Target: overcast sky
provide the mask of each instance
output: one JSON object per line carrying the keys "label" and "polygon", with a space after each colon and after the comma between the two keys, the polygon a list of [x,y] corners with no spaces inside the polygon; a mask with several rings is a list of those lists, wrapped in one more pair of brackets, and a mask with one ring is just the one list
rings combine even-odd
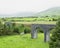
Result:
{"label": "overcast sky", "polygon": [[0,13],[3,14],[9,14],[19,12],[39,12],[47,9],[53,7],[59,7],[60,5],[60,0],[0,0]]}

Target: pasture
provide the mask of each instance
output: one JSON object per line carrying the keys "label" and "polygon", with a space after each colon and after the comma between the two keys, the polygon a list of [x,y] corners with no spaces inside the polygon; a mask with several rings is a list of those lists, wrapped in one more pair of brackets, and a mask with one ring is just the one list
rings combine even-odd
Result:
{"label": "pasture", "polygon": [[30,34],[18,35],[6,36],[0,36],[0,48],[49,48],[49,47],[48,43],[45,43],[44,40],[44,35],[40,33],[39,32],[38,37],[37,39],[31,39],[31,38]]}
{"label": "pasture", "polygon": [[13,18],[3,18],[4,20],[9,21],[21,22],[29,22],[40,21],[55,21],[59,18],[55,17],[24,17],[26,18],[22,17],[17,17],[19,18],[15,17],[11,17]]}
{"label": "pasture", "polygon": [[[2,20],[1,22],[5,23],[5,22],[12,22],[12,23],[17,23],[15,24],[15,28],[12,29],[16,32],[11,32],[11,34],[13,34],[13,35],[6,35],[6,36],[4,36],[4,33],[6,33],[5,31],[7,30],[7,33],[10,33],[9,31],[9,28],[6,28],[6,30],[4,31],[4,30],[2,31],[3,34],[3,36],[0,36],[0,48],[49,48],[49,45],[48,42],[44,42],[44,34],[43,33],[38,33],[38,38],[37,39],[31,39],[31,35],[30,34],[24,34],[22,35],[20,34],[20,32],[23,32],[23,31],[26,28],[27,31],[30,31],[30,28],[31,26],[30,26],[31,24],[56,24],[56,18],[51,18],[51,17],[36,18],[36,17],[35,18],[2,18],[2,19],[0,19],[0,20]],[[22,24],[22,25],[26,25],[24,27],[19,26]],[[15,35],[13,33],[19,33]],[[3,29],[5,29],[4,27]],[[16,30],[18,30],[16,31]],[[8,30],[7,29],[8,29]],[[29,30],[28,30],[29,29]],[[4,32],[3,31],[4,31]]]}
{"label": "pasture", "polygon": [[28,22],[24,21],[26,22],[13,22],[11,23],[22,24],[56,24],[56,21],[38,21],[32,22]]}

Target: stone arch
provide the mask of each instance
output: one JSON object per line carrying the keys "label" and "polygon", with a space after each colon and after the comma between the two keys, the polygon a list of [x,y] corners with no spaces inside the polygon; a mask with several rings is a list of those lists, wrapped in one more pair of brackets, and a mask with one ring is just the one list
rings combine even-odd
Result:
{"label": "stone arch", "polygon": [[33,39],[39,37],[37,36],[37,32],[36,28],[38,27],[42,28],[42,29],[44,32],[44,42],[48,42],[50,39],[50,34],[49,29],[55,27],[55,25],[49,24],[32,24],[31,27],[31,38]]}

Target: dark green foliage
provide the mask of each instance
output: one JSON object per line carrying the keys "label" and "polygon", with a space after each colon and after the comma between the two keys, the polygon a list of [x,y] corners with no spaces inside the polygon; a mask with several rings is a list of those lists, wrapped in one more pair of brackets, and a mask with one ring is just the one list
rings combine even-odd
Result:
{"label": "dark green foliage", "polygon": [[40,27],[36,27],[37,31],[37,32],[42,33],[43,33],[43,31]]}
{"label": "dark green foliage", "polygon": [[25,35],[26,33],[30,33],[31,31],[32,30],[28,27],[27,26],[24,30]]}
{"label": "dark green foliage", "polygon": [[0,36],[4,34],[3,29],[4,31],[4,24],[3,26],[2,21],[0,21]]}
{"label": "dark green foliage", "polygon": [[14,28],[13,32],[15,33],[19,33],[17,34],[21,33],[19,32],[19,28],[17,27],[15,28]]}
{"label": "dark green foliage", "polygon": [[48,20],[51,21],[51,19]]}
{"label": "dark green foliage", "polygon": [[53,31],[51,38],[49,45],[49,48],[60,48],[60,19],[59,19],[56,25],[56,26]]}
{"label": "dark green foliage", "polygon": [[6,22],[4,25],[3,32],[6,34],[4,35],[9,35],[13,34],[13,27],[11,22]]}
{"label": "dark green foliage", "polygon": [[19,25],[18,25],[20,33],[23,32],[24,32],[24,26],[25,25],[21,24]]}
{"label": "dark green foliage", "polygon": [[4,21],[6,21],[6,19],[4,18],[1,19]]}
{"label": "dark green foliage", "polygon": [[20,34],[20,33],[24,31],[24,25],[22,24],[13,24],[13,32],[16,33]]}
{"label": "dark green foliage", "polygon": [[46,16],[44,17],[48,17],[50,16]]}
{"label": "dark green foliage", "polygon": [[52,21],[57,21],[57,19],[53,18],[52,17]]}
{"label": "dark green foliage", "polygon": [[40,33],[43,33],[43,30],[40,28],[39,28],[36,30]]}
{"label": "dark green foliage", "polygon": [[19,33],[19,27],[17,27],[16,23],[12,23],[13,27],[13,32],[15,33]]}
{"label": "dark green foliage", "polygon": [[15,23],[7,22],[6,21],[3,25],[1,21],[0,20],[0,36],[3,35],[10,35],[19,34],[24,31],[24,25],[23,24],[19,24],[19,25]]}

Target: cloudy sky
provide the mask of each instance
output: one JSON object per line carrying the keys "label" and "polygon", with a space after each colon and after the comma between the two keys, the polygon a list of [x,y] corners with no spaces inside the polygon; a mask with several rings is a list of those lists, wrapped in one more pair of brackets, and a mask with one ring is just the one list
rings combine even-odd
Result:
{"label": "cloudy sky", "polygon": [[0,13],[3,14],[9,14],[19,12],[39,12],[45,10],[49,8],[55,7],[59,7],[60,5],[60,0],[0,0]]}

